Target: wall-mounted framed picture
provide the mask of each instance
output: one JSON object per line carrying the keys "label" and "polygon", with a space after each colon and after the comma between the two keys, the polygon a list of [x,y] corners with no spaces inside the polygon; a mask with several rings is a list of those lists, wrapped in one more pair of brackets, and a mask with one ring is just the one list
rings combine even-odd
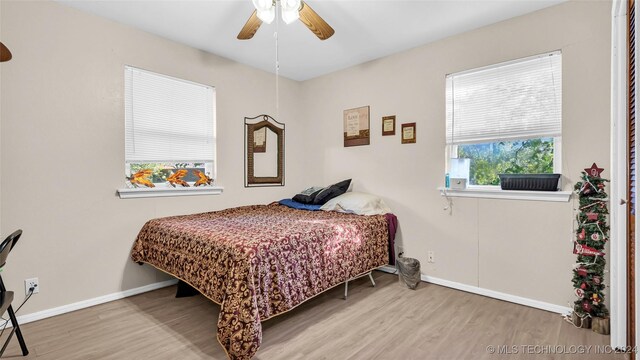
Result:
{"label": "wall-mounted framed picture", "polygon": [[401,143],[404,144],[412,143],[416,143],[416,124],[415,122],[413,123],[408,123],[402,124],[402,134]]}
{"label": "wall-mounted framed picture", "polygon": [[344,147],[364,145],[370,145],[370,122],[369,113],[370,115],[369,105],[357,108],[344,110],[343,117],[343,123]]}
{"label": "wall-mounted framed picture", "polygon": [[392,116],[386,116],[382,118],[382,136],[396,135],[395,134],[395,124],[396,116],[394,115]]}

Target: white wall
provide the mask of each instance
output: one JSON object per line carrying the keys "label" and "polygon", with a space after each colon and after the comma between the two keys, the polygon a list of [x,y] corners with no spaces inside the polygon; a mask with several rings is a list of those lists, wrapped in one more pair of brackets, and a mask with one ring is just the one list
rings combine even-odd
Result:
{"label": "white wall", "polygon": [[[436,188],[444,184],[445,140],[445,75],[451,73],[560,49],[563,57],[563,147],[562,166],[566,191],[570,190],[581,170],[595,162],[609,170],[610,2],[579,2],[575,1],[546,9],[304,82],[302,103],[312,120],[309,131],[315,134],[308,148],[320,150],[309,161],[316,164],[314,180],[321,184],[353,177],[356,189],[381,195],[398,216],[401,234],[400,241],[407,255],[421,260],[423,273],[430,276],[564,306],[573,301],[570,269],[576,258],[572,253],[572,203],[558,203],[455,198],[452,216],[442,208],[446,205]],[[342,138],[342,110],[365,105],[371,105],[371,145],[344,148]],[[400,144],[400,125],[409,122],[417,122],[417,144]],[[396,136],[381,136],[381,117],[397,114]],[[427,264],[427,251],[435,251],[435,264]]]}
{"label": "white wall", "polygon": [[[52,2],[1,1],[1,38],[14,54],[13,60],[1,64],[1,177],[2,236],[18,228],[24,229],[24,236],[12,253],[3,277],[20,299],[25,278],[39,277],[41,292],[30,300],[21,313],[26,314],[160,281],[168,277],[146,266],[141,267],[130,261],[129,252],[138,230],[149,219],[168,215],[192,213],[255,203],[266,203],[289,196],[304,186],[302,167],[304,161],[301,142],[306,131],[295,106],[301,84],[285,79],[280,80],[280,121],[286,123],[286,187],[244,189],[244,117],[268,113],[275,116],[275,75],[258,70]],[[217,95],[218,175],[217,183],[225,188],[223,195],[123,200],[116,197],[116,189],[124,187],[124,122],[123,81],[125,64],[173,76],[215,86]]]}
{"label": "white wall", "polygon": [[[301,83],[282,79],[280,118],[286,125],[286,188],[243,188],[243,117],[274,112],[273,75],[51,2],[1,1],[0,6],[0,38],[14,52],[14,60],[0,65],[1,86],[0,115],[0,216],[2,236],[20,227],[26,233],[12,254],[4,276],[10,288],[23,289],[22,279],[39,276],[42,291],[25,306],[25,314],[164,280],[166,275],[130,262],[129,249],[143,222],[155,217],[212,210],[252,203],[265,203],[288,196],[310,185],[322,185],[352,177],[356,189],[382,195],[400,219],[400,242],[408,256],[419,258],[427,275],[565,306],[572,300],[571,273],[572,204],[497,200],[455,199],[452,216],[442,210],[445,203],[435,188],[443,184],[445,127],[445,74],[558,49],[563,51],[563,170],[567,191],[583,169],[594,161],[609,169],[610,2],[570,2]],[[222,196],[121,200],[114,193],[124,182],[123,68],[126,64],[215,86],[217,91],[218,183],[226,188]],[[370,104],[371,108],[371,146],[342,147],[342,110]],[[417,122],[417,144],[400,145],[400,123]],[[381,116],[397,114],[397,136],[381,137]],[[436,264],[426,264],[427,251],[435,251]]]}

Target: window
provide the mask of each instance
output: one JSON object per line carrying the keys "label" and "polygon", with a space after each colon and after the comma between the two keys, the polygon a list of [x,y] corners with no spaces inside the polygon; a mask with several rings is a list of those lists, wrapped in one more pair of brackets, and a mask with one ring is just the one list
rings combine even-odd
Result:
{"label": "window", "polygon": [[171,77],[127,66],[125,70],[125,172],[127,176],[145,169],[150,169],[154,172],[149,178],[156,186],[163,187],[168,176],[177,169],[185,169],[189,170],[183,180],[189,182],[197,180],[197,176],[192,170],[198,170],[215,179],[215,160],[216,156],[215,135],[215,91],[213,87]]}
{"label": "window", "polygon": [[448,75],[446,79],[446,126],[447,164],[450,158],[470,158],[469,185],[499,185],[499,173],[561,173],[561,97],[562,93],[561,52],[554,52]]}

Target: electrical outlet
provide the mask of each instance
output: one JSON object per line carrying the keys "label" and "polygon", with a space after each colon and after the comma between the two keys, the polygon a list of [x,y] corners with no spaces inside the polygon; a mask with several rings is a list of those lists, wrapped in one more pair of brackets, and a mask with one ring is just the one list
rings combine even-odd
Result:
{"label": "electrical outlet", "polygon": [[26,279],[24,280],[25,284],[25,295],[29,295],[30,288],[34,287],[33,294],[35,294],[39,293],[39,282],[38,278],[29,278],[31,279]]}
{"label": "electrical outlet", "polygon": [[434,253],[433,251],[429,251],[428,254],[428,260],[427,258],[428,263],[435,263],[435,258]]}

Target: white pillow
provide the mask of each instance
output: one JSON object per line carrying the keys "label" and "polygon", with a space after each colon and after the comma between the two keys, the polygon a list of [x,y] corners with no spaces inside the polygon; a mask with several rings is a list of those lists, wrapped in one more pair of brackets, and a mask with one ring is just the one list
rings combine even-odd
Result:
{"label": "white pillow", "polygon": [[360,215],[382,215],[387,213],[391,213],[391,209],[386,205],[382,199],[374,195],[357,192],[348,192],[335,198],[333,198],[326,203],[319,209],[326,211],[334,211],[348,213],[352,213]]}

